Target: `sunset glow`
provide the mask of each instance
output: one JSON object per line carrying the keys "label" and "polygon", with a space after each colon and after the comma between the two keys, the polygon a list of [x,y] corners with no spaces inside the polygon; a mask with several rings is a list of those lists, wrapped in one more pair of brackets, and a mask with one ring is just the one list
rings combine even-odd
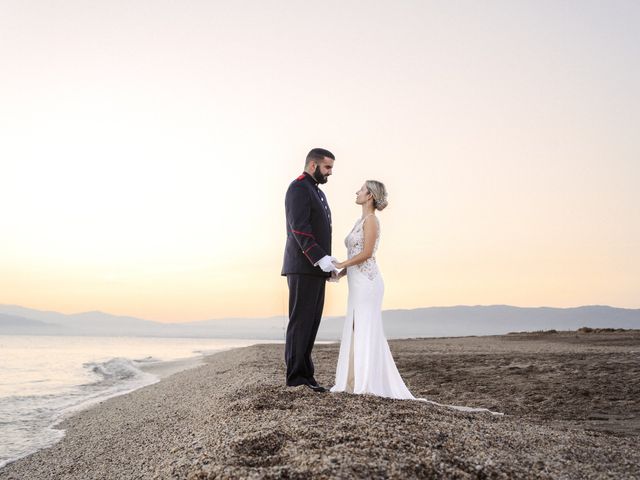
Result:
{"label": "sunset glow", "polygon": [[[287,282],[279,275],[284,245],[284,194],[289,182],[301,173],[307,150],[324,146],[336,155],[334,174],[323,188],[333,210],[333,254],[341,260],[347,255],[342,241],[360,214],[354,194],[367,178],[386,182],[390,206],[380,214],[382,238],[377,258],[386,283],[384,309],[463,304],[493,304],[565,306],[600,304],[640,308],[640,138],[637,133],[640,122],[640,5],[636,2],[582,2],[562,9],[553,3],[527,2],[456,3],[410,2],[325,2],[321,4],[261,2],[0,2],[0,53],[4,74],[0,76],[0,303],[70,313],[93,310],[164,321],[191,321],[211,318],[284,315]],[[346,301],[346,282],[328,286],[325,314],[343,315]]]}

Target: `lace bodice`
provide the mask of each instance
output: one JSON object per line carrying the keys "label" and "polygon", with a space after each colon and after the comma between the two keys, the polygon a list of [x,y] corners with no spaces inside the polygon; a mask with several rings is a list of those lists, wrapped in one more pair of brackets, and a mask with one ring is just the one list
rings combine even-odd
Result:
{"label": "lace bodice", "polygon": [[[345,246],[346,244],[349,259],[363,251],[364,245],[364,228],[363,230],[364,220],[369,216],[358,219],[351,231],[345,239]],[[380,225],[376,215],[369,215],[372,216],[378,227],[377,235],[372,256],[364,262],[349,268],[356,268],[363,274],[372,280],[378,275],[378,269],[375,257],[379,242],[380,236]]]}

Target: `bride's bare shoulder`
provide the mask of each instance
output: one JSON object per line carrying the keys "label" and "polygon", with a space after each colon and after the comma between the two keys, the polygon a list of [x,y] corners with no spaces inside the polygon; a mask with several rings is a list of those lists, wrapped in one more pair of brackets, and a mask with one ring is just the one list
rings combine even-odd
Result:
{"label": "bride's bare shoulder", "polygon": [[380,226],[379,220],[375,214],[370,214],[363,219],[363,228],[366,230],[376,231],[379,230]]}

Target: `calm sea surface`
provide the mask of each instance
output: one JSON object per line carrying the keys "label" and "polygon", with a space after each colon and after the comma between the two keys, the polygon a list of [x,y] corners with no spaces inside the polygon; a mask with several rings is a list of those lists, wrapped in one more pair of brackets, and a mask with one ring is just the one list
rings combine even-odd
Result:
{"label": "calm sea surface", "polygon": [[55,428],[55,424],[71,413],[107,398],[122,394],[156,382],[162,377],[200,364],[203,355],[265,341],[234,339],[202,339],[180,338],[55,336],[26,336],[0,335],[0,467],[11,461],[53,444],[64,436],[64,432]]}

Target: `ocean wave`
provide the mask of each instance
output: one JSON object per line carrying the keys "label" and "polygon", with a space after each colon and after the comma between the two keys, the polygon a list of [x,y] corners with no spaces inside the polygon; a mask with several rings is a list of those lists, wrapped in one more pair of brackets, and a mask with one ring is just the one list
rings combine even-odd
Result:
{"label": "ocean wave", "polygon": [[91,385],[108,383],[110,384],[126,380],[130,380],[142,377],[146,377],[148,375],[140,369],[135,361],[120,357],[116,357],[104,362],[88,362],[83,364],[83,367],[99,377],[98,382],[91,382]]}

